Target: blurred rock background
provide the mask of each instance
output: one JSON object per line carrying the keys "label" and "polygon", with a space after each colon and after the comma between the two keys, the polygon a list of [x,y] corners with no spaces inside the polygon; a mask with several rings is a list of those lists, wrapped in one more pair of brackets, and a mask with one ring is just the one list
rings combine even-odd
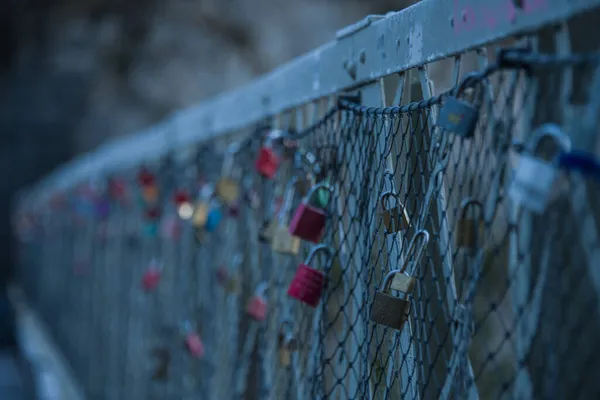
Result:
{"label": "blurred rock background", "polygon": [[0,226],[3,273],[6,278],[10,262],[9,219],[10,195],[18,188],[35,181],[55,166],[68,160],[78,153],[91,150],[108,138],[134,132],[153,124],[175,109],[187,106],[241,85],[281,64],[334,38],[335,31],[368,15],[402,9],[416,0],[182,0],[6,0],[0,10],[0,85],[3,95],[0,100],[0,166],[6,175],[1,183]]}

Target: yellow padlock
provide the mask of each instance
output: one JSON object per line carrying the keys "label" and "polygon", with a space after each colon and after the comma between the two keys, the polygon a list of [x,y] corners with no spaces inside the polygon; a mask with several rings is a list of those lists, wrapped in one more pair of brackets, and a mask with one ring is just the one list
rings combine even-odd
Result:
{"label": "yellow padlock", "polygon": [[192,223],[195,228],[201,228],[205,226],[207,221],[209,206],[208,202],[200,201],[195,206],[192,218]]}
{"label": "yellow padlock", "polygon": [[216,194],[220,198],[228,205],[235,203],[239,199],[240,191],[238,183],[234,180],[230,178],[221,178],[217,183],[215,189]]}
{"label": "yellow padlock", "polygon": [[[483,226],[483,204],[477,200],[470,198],[466,198],[461,205],[461,212],[460,217],[457,222],[456,235],[456,246],[460,248],[468,248],[473,249],[479,246],[478,242],[479,242]],[[479,211],[479,217],[475,219],[467,217],[467,213],[470,208],[477,208]]]}
{"label": "yellow padlock", "polygon": [[296,176],[290,180],[287,186],[284,197],[283,203],[277,216],[278,222],[276,226],[272,240],[272,248],[274,252],[285,254],[296,255],[298,254],[300,247],[301,239],[289,233],[289,228],[286,222],[287,217],[294,196],[297,180]]}
{"label": "yellow padlock", "polygon": [[[295,324],[290,320],[284,320],[281,325],[278,335],[278,349],[279,361],[281,366],[286,367],[290,366],[291,362],[292,353],[298,350],[298,342],[295,335]],[[287,325],[288,329],[284,329]]]}

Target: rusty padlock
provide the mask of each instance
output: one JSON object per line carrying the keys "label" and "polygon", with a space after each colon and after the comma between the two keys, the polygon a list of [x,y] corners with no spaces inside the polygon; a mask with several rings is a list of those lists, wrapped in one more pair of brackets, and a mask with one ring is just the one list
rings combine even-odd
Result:
{"label": "rusty padlock", "polygon": [[[287,367],[291,365],[291,361],[292,353],[298,351],[298,343],[295,332],[295,325],[293,321],[289,320],[285,320],[281,323],[278,335],[278,351],[280,366]],[[287,327],[289,329],[284,329]]]}
{"label": "rusty padlock", "polygon": [[[472,249],[477,248],[483,225],[483,215],[484,209],[482,203],[477,200],[470,198],[463,199],[461,206],[460,217],[457,222],[456,237],[456,246],[460,248],[467,248]],[[474,207],[479,209],[479,217],[475,219],[466,217],[469,209]]]}
{"label": "rusty padlock", "polygon": [[280,208],[277,217],[278,221],[272,240],[272,251],[283,254],[297,255],[299,251],[301,242],[300,238],[294,236],[289,233],[289,228],[286,221],[294,196],[295,190],[296,177],[293,177],[288,183],[286,189],[283,203]]}
{"label": "rusty padlock", "polygon": [[[304,262],[298,266],[295,275],[290,284],[287,292],[288,296],[297,299],[313,308],[317,306],[321,298],[326,282],[328,269],[333,259],[333,252],[327,245],[318,245],[313,248]],[[320,252],[327,252],[328,258],[326,264],[325,273],[311,267],[310,264],[315,255]]]}
{"label": "rusty padlock", "polygon": [[[410,300],[409,296],[414,289],[415,283],[415,279],[414,275],[416,271],[425,249],[429,241],[429,233],[425,230],[421,230],[416,233],[411,242],[402,268],[392,271],[386,275],[380,291],[376,292],[373,302],[370,315],[370,319],[377,324],[386,326],[398,330],[402,329],[410,314]],[[421,235],[423,238],[417,254],[413,257],[417,240]],[[396,290],[401,292],[402,297],[395,297],[387,293],[391,290]],[[411,271],[406,271],[409,265],[411,265]]]}
{"label": "rusty padlock", "polygon": [[257,287],[254,294],[250,299],[247,304],[246,311],[248,315],[252,318],[257,321],[264,321],[266,318],[268,304],[265,296],[268,288],[268,282],[261,282]]}
{"label": "rusty padlock", "polygon": [[319,183],[311,188],[307,195],[303,198],[296,211],[289,227],[289,233],[302,239],[308,241],[315,243],[319,242],[325,230],[326,218],[326,210],[310,205],[312,198],[319,189],[327,189],[332,193],[334,188],[324,183]]}
{"label": "rusty padlock", "polygon": [[[406,210],[406,209],[396,194],[391,191],[385,191],[380,198],[380,204],[382,209],[381,216],[384,225],[385,235],[408,229],[410,225],[410,219]],[[385,203],[389,197],[393,197],[396,202],[396,206],[388,209]]]}

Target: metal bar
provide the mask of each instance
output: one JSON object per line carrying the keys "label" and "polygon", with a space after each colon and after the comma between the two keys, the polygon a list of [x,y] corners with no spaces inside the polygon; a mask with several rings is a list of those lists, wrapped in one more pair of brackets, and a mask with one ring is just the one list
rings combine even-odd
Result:
{"label": "metal bar", "polygon": [[[347,37],[329,43],[276,69],[270,73],[239,89],[225,93],[173,115],[180,129],[175,133],[170,130],[166,122],[134,135],[114,140],[99,148],[96,152],[84,155],[56,171],[30,191],[36,201],[90,177],[105,174],[153,159],[171,149],[220,136],[255,123],[264,118],[320,98],[350,89],[386,76],[453,55],[500,39],[534,30],[542,26],[558,22],[600,6],[600,0],[540,0],[518,10],[510,0],[454,0],[424,0],[415,5],[396,13],[392,13]],[[357,51],[362,55],[353,80],[343,65],[354,60]],[[235,108],[245,112],[232,113]]]}

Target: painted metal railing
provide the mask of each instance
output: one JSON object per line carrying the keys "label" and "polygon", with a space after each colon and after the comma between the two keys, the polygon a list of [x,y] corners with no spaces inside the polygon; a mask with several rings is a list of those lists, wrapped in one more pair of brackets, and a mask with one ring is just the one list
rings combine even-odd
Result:
{"label": "painted metal railing", "polygon": [[42,314],[89,395],[97,399],[362,398],[594,398],[600,387],[587,373],[595,368],[599,274],[597,121],[600,87],[597,46],[581,46],[586,39],[571,32],[574,18],[599,11],[600,1],[528,0],[453,1],[426,0],[408,9],[384,16],[372,16],[339,32],[335,40],[240,89],[179,113],[153,129],[112,142],[58,170],[18,198],[13,218],[20,239],[22,283],[34,307]]}

